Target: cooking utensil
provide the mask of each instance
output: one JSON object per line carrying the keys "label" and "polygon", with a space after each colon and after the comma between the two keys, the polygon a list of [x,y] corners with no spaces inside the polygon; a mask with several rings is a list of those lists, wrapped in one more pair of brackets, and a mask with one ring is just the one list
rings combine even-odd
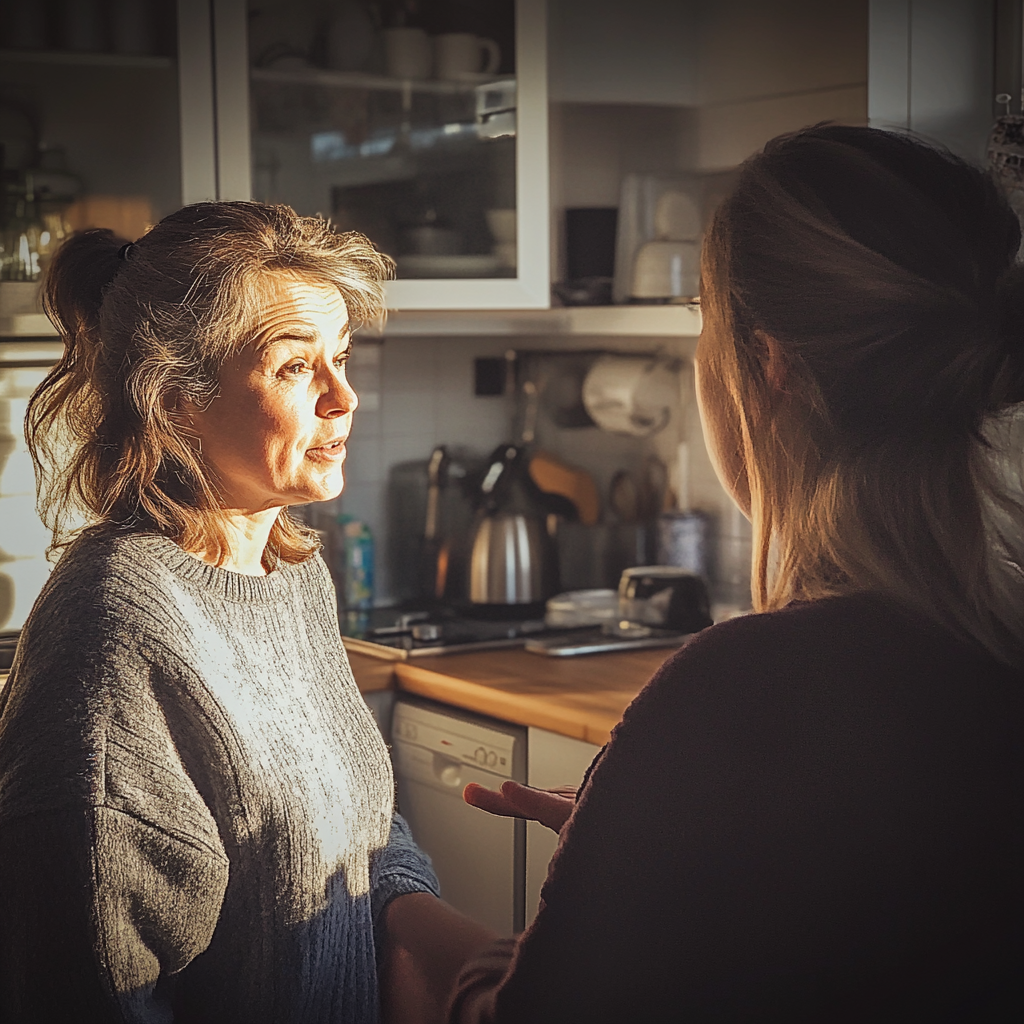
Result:
{"label": "cooking utensil", "polygon": [[639,491],[635,480],[627,470],[618,470],[612,478],[609,490],[609,505],[621,523],[626,524],[634,523],[638,520],[640,504]]}
{"label": "cooking utensil", "polygon": [[546,452],[538,451],[531,456],[529,463],[530,476],[542,492],[561,495],[573,503],[577,510],[580,522],[586,525],[595,525],[600,517],[600,498],[597,486],[592,476],[584,470],[568,466]]}
{"label": "cooking utensil", "polygon": [[428,481],[427,492],[427,503],[420,563],[419,592],[440,599],[444,597],[447,581],[449,557],[447,540],[441,538],[439,528],[439,513],[442,489],[447,483],[448,455],[446,447],[441,444],[432,451],[427,468]]}
{"label": "cooking utensil", "polygon": [[657,455],[649,455],[645,460],[638,495],[638,513],[641,520],[646,522],[655,520],[662,512],[668,484],[668,471],[663,461]]}

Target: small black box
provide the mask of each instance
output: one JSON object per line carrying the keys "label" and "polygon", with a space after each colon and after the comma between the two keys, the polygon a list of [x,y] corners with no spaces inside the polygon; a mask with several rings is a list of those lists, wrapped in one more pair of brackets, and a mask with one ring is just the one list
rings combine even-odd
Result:
{"label": "small black box", "polygon": [[482,357],[474,359],[474,396],[499,396],[505,393],[507,367],[506,360],[500,357]]}

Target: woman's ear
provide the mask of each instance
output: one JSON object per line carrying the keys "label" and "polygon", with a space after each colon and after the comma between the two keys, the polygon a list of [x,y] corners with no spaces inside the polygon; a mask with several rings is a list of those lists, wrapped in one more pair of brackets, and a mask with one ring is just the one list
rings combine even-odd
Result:
{"label": "woman's ear", "polygon": [[772,336],[763,331],[757,330],[754,334],[761,358],[766,382],[774,390],[783,394],[789,394],[792,381],[792,369],[787,355],[781,343]]}

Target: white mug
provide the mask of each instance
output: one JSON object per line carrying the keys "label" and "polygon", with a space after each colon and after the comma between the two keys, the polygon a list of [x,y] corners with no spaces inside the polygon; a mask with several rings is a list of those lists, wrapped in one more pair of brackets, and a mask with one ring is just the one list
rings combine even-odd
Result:
{"label": "white mug", "polygon": [[399,27],[384,30],[383,35],[386,67],[388,74],[395,78],[408,79],[425,79],[430,77],[432,68],[432,56],[430,38],[423,29],[412,27]]}
{"label": "white mug", "polygon": [[462,80],[482,73],[489,75],[496,73],[500,64],[500,49],[495,41],[478,37],[470,33],[446,33],[434,37],[435,74],[438,79],[451,80]]}

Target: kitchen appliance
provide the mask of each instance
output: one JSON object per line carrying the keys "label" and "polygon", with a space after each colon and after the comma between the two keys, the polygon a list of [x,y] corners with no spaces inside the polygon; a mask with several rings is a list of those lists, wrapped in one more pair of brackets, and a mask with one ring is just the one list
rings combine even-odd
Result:
{"label": "kitchen appliance", "polygon": [[480,458],[458,447],[436,446],[428,460],[414,460],[397,463],[390,468],[386,495],[387,535],[386,558],[393,598],[405,607],[415,609],[434,606],[440,601],[453,602],[463,599],[465,592],[465,540],[473,523],[475,495],[482,470]]}
{"label": "kitchen appliance", "polygon": [[507,937],[523,930],[525,921],[526,821],[486,814],[464,802],[461,792],[471,782],[496,790],[507,778],[526,783],[526,729],[434,703],[402,697],[396,699],[392,713],[391,740],[399,810],[406,819],[417,843],[429,854],[440,883],[441,896],[458,910]]}
{"label": "kitchen appliance", "polygon": [[702,578],[672,567],[662,566],[630,567],[623,572],[618,589],[617,621],[604,623],[598,628],[561,636],[529,638],[524,645],[527,651],[541,655],[561,657],[648,648],[681,646],[691,635],[712,624],[708,594]]}
{"label": "kitchen appliance", "polygon": [[613,299],[615,303],[685,301],[697,295],[704,184],[695,177],[682,175],[627,174],[621,185],[614,268]]}
{"label": "kitchen appliance", "polygon": [[548,528],[548,517],[562,513],[575,517],[576,509],[566,498],[541,492],[529,474],[527,451],[523,445],[500,445],[493,453],[481,485],[479,505],[469,544],[468,599],[478,610],[492,609],[506,615],[515,610],[526,613],[539,611],[542,603],[558,589],[557,551],[552,533]]}
{"label": "kitchen appliance", "polygon": [[712,624],[708,593],[703,579],[695,574],[672,566],[655,565],[629,568],[623,571],[618,590],[620,620],[632,624],[692,633]]}
{"label": "kitchen appliance", "polygon": [[342,623],[343,639],[348,650],[390,660],[407,660],[446,654],[519,647],[523,645],[527,637],[565,633],[563,629],[549,629],[541,617],[529,619],[482,619],[461,615],[452,608],[434,608],[430,610],[404,611],[393,609],[377,609],[357,615],[346,615]]}

